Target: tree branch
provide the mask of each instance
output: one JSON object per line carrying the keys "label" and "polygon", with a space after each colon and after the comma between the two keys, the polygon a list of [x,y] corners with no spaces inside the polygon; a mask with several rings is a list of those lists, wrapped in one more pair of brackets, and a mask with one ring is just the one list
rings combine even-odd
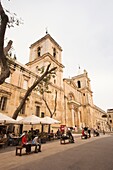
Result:
{"label": "tree branch", "polygon": [[43,96],[42,98],[45,103],[47,108],[50,113],[50,117],[52,117],[52,113],[47,102],[44,98]]}
{"label": "tree branch", "polygon": [[0,63],[1,69],[0,80],[0,84],[2,84],[4,82],[7,77],[9,77],[10,73],[9,66],[8,66],[6,57],[4,53],[4,38],[7,24],[9,20],[8,21],[8,17],[5,13],[1,4],[1,1],[0,4],[0,18],[1,16],[0,20],[1,19],[0,23],[1,21],[0,26]]}
{"label": "tree branch", "polygon": [[11,40],[10,40],[7,45],[4,49],[4,54],[5,56],[8,55],[8,51],[11,49],[13,41]]}
{"label": "tree branch", "polygon": [[55,95],[56,93],[55,98],[55,105],[53,113],[53,116],[55,114],[57,105],[57,91],[55,91]]}

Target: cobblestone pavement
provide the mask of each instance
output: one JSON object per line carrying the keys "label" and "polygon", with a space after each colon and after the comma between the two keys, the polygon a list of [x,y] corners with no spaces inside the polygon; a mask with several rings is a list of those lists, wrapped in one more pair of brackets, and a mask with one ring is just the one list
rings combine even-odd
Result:
{"label": "cobblestone pavement", "polygon": [[76,147],[85,143],[91,142],[95,140],[97,140],[104,137],[108,137],[109,135],[108,134],[104,135],[100,135],[99,137],[92,137],[89,139],[85,140],[80,138],[80,136],[78,136],[74,135],[75,141],[75,143],[69,144],[63,144],[61,145],[59,140],[56,140],[45,143],[47,144],[42,144],[42,152],[36,153],[32,153],[29,155],[16,156],[15,153],[15,147],[10,147],[3,149],[1,149],[0,154],[0,170],[10,170],[15,168],[15,170],[18,165],[24,165],[25,163],[34,161],[38,159],[44,159],[44,158],[57,153],[59,152],[63,152],[65,150],[72,149],[70,148]]}

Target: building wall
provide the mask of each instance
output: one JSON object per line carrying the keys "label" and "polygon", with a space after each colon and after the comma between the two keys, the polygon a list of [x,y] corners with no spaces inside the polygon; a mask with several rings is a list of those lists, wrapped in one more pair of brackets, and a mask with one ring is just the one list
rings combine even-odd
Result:
{"label": "building wall", "polygon": [[[54,118],[61,121],[61,124],[65,125],[69,127],[75,127],[75,125],[80,129],[85,126],[89,126],[91,128],[97,128],[106,130],[107,128],[106,120],[102,119],[102,114],[105,114],[105,111],[104,111],[93,104],[93,93],[91,90],[90,80],[85,69],[83,73],[69,79],[63,79],[63,70],[64,66],[62,64],[62,56],[61,54],[62,50],[60,46],[53,39],[50,35],[47,35],[35,43],[31,45],[30,50],[30,60],[25,66],[15,60],[11,59],[10,67],[11,73],[10,78],[6,80],[6,82],[0,86],[0,99],[1,97],[0,106],[1,112],[8,115],[12,117],[15,110],[18,106],[21,100],[25,94],[27,89],[32,85],[35,80],[37,75],[39,76],[39,73],[36,67],[40,68],[43,66],[47,66],[50,62],[52,67],[57,67],[56,77],[51,79],[51,84],[49,87],[51,93],[45,93],[44,96],[50,108],[52,113],[53,113],[55,105],[55,91],[57,91],[57,104],[56,111],[52,118]],[[38,106],[40,118],[43,112],[45,117],[46,115],[51,116],[39,92],[33,89],[33,91],[26,101],[25,106],[25,112],[20,114],[20,115],[24,117],[32,114],[36,114],[36,109]],[[1,102],[6,99],[2,97],[7,97],[6,107],[2,108]],[[41,47],[41,55],[38,57],[37,50],[38,47]],[[52,125],[52,127],[57,129],[61,125]],[[55,57],[53,53],[53,48],[57,49]]]}

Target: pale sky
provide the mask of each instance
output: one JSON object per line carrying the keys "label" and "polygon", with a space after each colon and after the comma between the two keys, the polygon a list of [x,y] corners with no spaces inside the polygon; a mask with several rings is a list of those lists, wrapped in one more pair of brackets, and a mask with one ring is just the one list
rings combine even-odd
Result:
{"label": "pale sky", "polygon": [[113,0],[9,0],[1,0],[3,7],[7,9],[11,12],[15,13],[24,20],[24,24],[18,27],[7,29],[6,36],[9,39],[13,40],[13,45],[15,49],[14,53],[16,54],[18,61],[24,64],[29,61],[29,49],[30,45],[39,39],[45,36],[46,28],[47,27],[49,33],[63,49],[62,56],[62,62],[65,67],[64,72],[64,77],[66,78],[76,76],[78,72],[78,68],[80,65],[81,71],[87,70],[89,77],[91,81],[91,86],[93,93],[93,98],[94,104],[104,110],[113,108]]}

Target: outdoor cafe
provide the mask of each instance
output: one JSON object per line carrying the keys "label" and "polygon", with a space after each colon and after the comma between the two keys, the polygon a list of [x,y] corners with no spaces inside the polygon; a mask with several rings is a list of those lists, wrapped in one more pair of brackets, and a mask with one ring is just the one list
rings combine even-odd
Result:
{"label": "outdoor cafe", "polygon": [[[29,116],[22,118],[22,117],[18,119],[18,117],[17,116],[17,120],[12,119],[12,118],[7,116],[4,114],[0,113],[0,147],[13,146],[17,146],[21,144],[22,136],[26,130],[23,130],[24,125],[26,127],[28,128],[25,128],[30,130],[27,130],[28,136],[28,140],[31,141],[34,137],[38,136],[40,138],[41,142],[42,143],[46,143],[46,141],[49,141],[53,139],[57,138],[55,134],[54,132],[53,134],[53,130],[49,130],[51,131],[49,133],[44,131],[43,132],[43,128],[36,128],[37,127],[41,126],[41,127],[45,126],[48,127],[52,124],[60,124],[60,121],[54,119],[47,116],[43,118],[40,118],[34,115]],[[8,126],[11,125],[13,126],[13,128],[12,132],[8,131]],[[15,131],[16,131],[14,127],[19,127],[20,129],[19,131],[15,133]],[[35,130],[34,128],[33,130],[34,127],[35,125]]]}

